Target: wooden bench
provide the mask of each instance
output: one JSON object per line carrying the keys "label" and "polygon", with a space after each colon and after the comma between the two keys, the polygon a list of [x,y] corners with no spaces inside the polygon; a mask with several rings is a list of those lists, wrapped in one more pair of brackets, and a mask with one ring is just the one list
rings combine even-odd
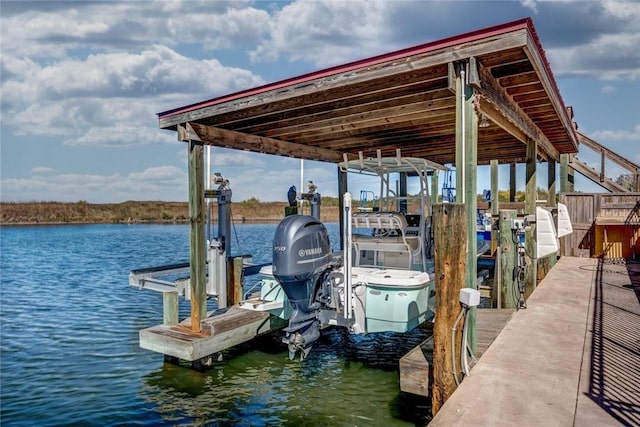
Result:
{"label": "wooden bench", "polygon": [[[402,214],[395,212],[359,212],[352,215],[352,227],[360,229],[369,229],[378,233],[377,235],[368,235],[354,234],[352,237],[352,242],[358,256],[356,258],[356,266],[360,266],[360,252],[369,250],[375,252],[374,265],[377,260],[377,253],[382,252],[409,253],[409,263],[406,268],[411,268],[415,256],[419,255],[421,250],[420,237],[417,235],[407,235],[407,229],[408,227],[406,219]],[[383,234],[390,232],[390,235]]]}

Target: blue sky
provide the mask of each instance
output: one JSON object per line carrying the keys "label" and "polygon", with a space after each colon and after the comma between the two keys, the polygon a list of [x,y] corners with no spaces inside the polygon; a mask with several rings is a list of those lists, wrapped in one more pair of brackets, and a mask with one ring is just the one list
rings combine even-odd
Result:
{"label": "blue sky", "polygon": [[[131,200],[187,201],[186,145],[176,141],[175,133],[158,130],[156,113],[169,109],[330,66],[529,16],[533,19],[566,105],[572,105],[581,131],[636,163],[640,163],[640,2],[558,1],[366,1],[362,0],[270,2],[241,1],[13,2],[3,0],[0,6],[1,100],[0,201],[55,201],[103,203]],[[213,148],[213,171],[222,172],[231,182],[236,202],[254,197],[264,201],[285,200],[288,187],[300,183],[298,160]],[[313,180],[324,195],[336,195],[336,166],[305,161],[305,179]],[[599,190],[584,179],[577,178],[577,190]],[[487,171],[481,167],[479,188],[488,187]],[[501,174],[501,188],[507,188],[506,173]],[[539,186],[546,186],[546,174],[541,173]],[[525,180],[520,172],[518,187]]]}

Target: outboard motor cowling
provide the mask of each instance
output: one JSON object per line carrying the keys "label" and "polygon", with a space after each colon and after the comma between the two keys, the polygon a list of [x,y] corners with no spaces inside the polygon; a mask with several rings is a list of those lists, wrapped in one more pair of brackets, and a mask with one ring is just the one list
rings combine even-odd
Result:
{"label": "outboard motor cowling", "polygon": [[293,310],[284,340],[288,344],[290,358],[294,357],[296,352],[300,350],[302,359],[309,353],[312,344],[318,339],[320,334],[317,314],[320,304],[314,301],[317,289],[327,270],[331,268],[332,256],[328,233],[324,225],[314,217],[302,215],[291,215],[282,220],[278,226],[274,237],[273,262],[273,274],[282,287],[292,305]]}

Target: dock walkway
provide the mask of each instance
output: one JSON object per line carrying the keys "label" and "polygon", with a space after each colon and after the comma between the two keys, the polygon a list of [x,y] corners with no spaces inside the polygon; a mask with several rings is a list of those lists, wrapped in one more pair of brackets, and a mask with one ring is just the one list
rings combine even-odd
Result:
{"label": "dock walkway", "polygon": [[562,257],[528,300],[528,308],[517,312],[456,391],[431,421],[428,426],[617,426],[640,425],[640,263],[609,264],[597,259]]}

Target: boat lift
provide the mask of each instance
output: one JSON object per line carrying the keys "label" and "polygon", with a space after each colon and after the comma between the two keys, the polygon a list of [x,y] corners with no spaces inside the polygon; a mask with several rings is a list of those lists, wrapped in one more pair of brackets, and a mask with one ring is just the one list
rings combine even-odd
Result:
{"label": "boat lift", "polygon": [[[231,248],[231,201],[232,193],[229,182],[219,173],[215,173],[210,181],[218,188],[205,190],[205,198],[207,202],[207,271],[206,294],[217,299],[217,308],[226,308],[228,304],[227,285],[228,281],[227,262]],[[138,288],[162,292],[177,292],[178,295],[190,300],[190,263],[186,262],[133,270],[129,273],[129,284]],[[251,264],[251,256],[243,256],[243,275],[254,275],[266,264],[257,265]],[[217,234],[214,238],[212,231],[212,222],[210,205],[212,201],[216,201],[218,208],[218,219]]]}

